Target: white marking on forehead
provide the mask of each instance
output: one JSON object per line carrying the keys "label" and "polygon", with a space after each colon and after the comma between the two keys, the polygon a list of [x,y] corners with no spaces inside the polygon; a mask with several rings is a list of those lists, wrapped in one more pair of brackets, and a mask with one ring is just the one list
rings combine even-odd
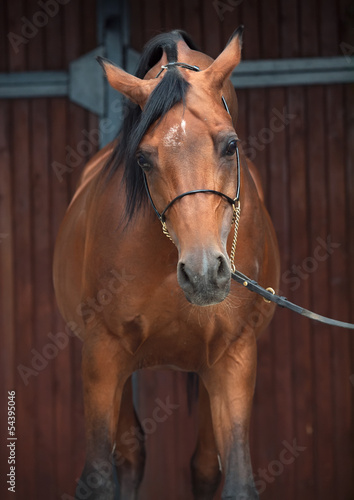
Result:
{"label": "white marking on forehead", "polygon": [[173,126],[169,129],[164,137],[163,142],[165,146],[171,146],[175,147],[180,145],[181,144],[183,139],[181,135],[186,136],[186,122],[183,118],[180,125],[175,125]]}
{"label": "white marking on forehead", "polygon": [[164,145],[167,146],[177,146],[181,143],[180,139],[179,128],[181,128],[177,125],[176,125],[172,127],[171,127],[166,134],[163,140]]}
{"label": "white marking on forehead", "polygon": [[183,131],[183,134],[186,135],[186,122],[183,118],[181,122],[181,127]]}

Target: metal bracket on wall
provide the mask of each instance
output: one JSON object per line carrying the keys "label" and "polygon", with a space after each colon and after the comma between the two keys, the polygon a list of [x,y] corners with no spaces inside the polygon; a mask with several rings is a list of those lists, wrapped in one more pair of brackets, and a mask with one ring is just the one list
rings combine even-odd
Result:
{"label": "metal bracket on wall", "polygon": [[105,87],[105,79],[102,71],[96,59],[98,56],[105,57],[105,48],[101,46],[73,61],[69,67],[69,99],[79,105],[100,116],[103,116],[105,111],[104,95]]}
{"label": "metal bracket on wall", "polygon": [[99,47],[72,62],[69,66],[69,71],[49,71],[6,73],[0,74],[0,98],[10,99],[21,98],[62,97],[68,97],[71,101],[100,116],[104,115],[105,108],[104,103],[104,85],[105,85],[103,73],[96,60],[96,56],[104,56],[105,52],[104,47]]}

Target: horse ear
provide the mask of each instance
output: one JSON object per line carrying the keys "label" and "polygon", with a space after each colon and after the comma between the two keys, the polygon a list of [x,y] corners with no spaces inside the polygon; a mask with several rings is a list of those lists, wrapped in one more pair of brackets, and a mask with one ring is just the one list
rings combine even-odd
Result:
{"label": "horse ear", "polygon": [[141,107],[142,108],[144,107],[151,93],[157,85],[158,80],[143,80],[132,75],[126,72],[107,59],[102,57],[97,57],[97,60],[102,67],[109,83],[113,88]]}
{"label": "horse ear", "polygon": [[241,60],[242,36],[243,36],[244,26],[240,25],[235,31],[229,40],[225,48],[209,67],[203,71],[203,74],[211,81],[213,86],[220,88],[226,80],[231,76],[232,72]]}

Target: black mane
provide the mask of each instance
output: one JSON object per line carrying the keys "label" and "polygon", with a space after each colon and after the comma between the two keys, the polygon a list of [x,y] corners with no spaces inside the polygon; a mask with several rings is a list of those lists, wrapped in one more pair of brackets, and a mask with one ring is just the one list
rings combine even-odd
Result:
{"label": "black mane", "polygon": [[[185,101],[185,96],[189,86],[188,82],[183,77],[177,67],[171,67],[166,71],[164,76],[152,93],[143,111],[139,106],[127,100],[124,107],[127,111],[119,135],[118,143],[104,169],[110,179],[124,162],[124,177],[126,192],[126,204],[125,215],[128,222],[131,220],[136,210],[140,208],[147,198],[144,184],[143,173],[136,161],[136,152],[139,144],[150,126],[156,121],[164,116],[176,103]],[[157,64],[165,51],[169,63],[178,60],[177,45],[178,41],[184,40],[191,49],[197,50],[196,46],[186,33],[182,31],[174,31],[158,35],[146,44],[135,76],[143,78],[150,69]]]}

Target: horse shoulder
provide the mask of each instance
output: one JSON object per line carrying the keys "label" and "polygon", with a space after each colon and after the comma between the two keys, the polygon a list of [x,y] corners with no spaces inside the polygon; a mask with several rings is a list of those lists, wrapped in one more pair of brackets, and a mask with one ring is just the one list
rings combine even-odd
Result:
{"label": "horse shoulder", "polygon": [[255,185],[258,195],[261,201],[264,202],[264,193],[262,185],[261,177],[258,170],[252,162],[247,158],[246,157],[247,166],[250,173],[253,181]]}
{"label": "horse shoulder", "polygon": [[112,144],[109,144],[95,155],[88,163],[81,176],[78,187],[71,201],[59,230],[55,245],[53,267],[53,279],[59,308],[63,316],[66,321],[73,321],[75,314],[72,313],[80,303],[82,291],[81,288],[86,237],[87,235],[88,213],[90,209],[90,199],[95,190],[96,185],[103,168],[113,148]]}

